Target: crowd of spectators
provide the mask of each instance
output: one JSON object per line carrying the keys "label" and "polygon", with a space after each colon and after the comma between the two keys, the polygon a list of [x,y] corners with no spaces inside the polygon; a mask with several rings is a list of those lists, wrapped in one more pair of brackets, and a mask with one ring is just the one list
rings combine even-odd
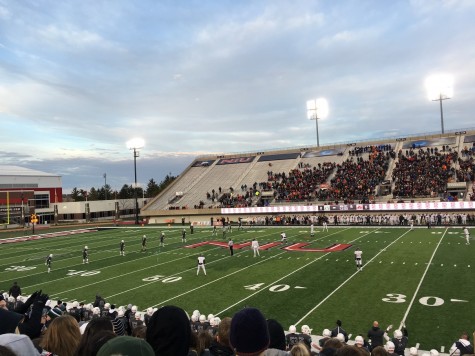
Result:
{"label": "crowd of spectators", "polygon": [[[296,167],[288,172],[267,171],[267,181],[253,183],[250,187],[243,183],[239,192],[231,187],[227,189],[218,188],[206,193],[207,204],[202,200],[193,207],[197,209],[209,208],[263,206],[273,202],[280,203],[307,202],[322,201],[348,204],[359,203],[375,203],[375,196],[391,194],[396,199],[438,198],[442,200],[455,201],[459,199],[457,193],[447,193],[447,182],[475,182],[475,145],[462,148],[460,158],[456,148],[445,145],[438,147],[422,147],[416,146],[396,152],[391,144],[354,147],[348,150],[348,159],[340,164],[328,161],[314,166],[300,161]],[[388,176],[391,161],[395,161],[392,173],[392,183]],[[169,209],[187,209],[188,205],[183,207],[169,207]],[[470,195],[470,200],[475,200],[475,189]],[[261,192],[273,192],[264,198]],[[376,189],[384,186],[389,188]]]}
{"label": "crowd of spectators", "polygon": [[[312,339],[312,329],[307,325],[301,325],[301,332],[292,324],[285,333],[283,326],[276,319],[266,319],[259,309],[247,307],[238,311],[231,317],[218,318],[211,314],[206,316],[195,309],[191,317],[181,308],[169,305],[156,309],[148,308],[145,313],[139,312],[137,307],[132,305],[117,307],[106,302],[98,295],[93,303],[86,305],[75,302],[66,304],[59,301],[54,305],[47,295],[38,291],[25,300],[21,307],[10,310],[5,306],[0,307],[0,355],[5,356],[41,355],[74,356],[124,356],[128,355],[147,356],[223,356],[227,355],[280,356],[290,355],[299,356],[320,355],[324,356],[341,355],[381,356],[398,355],[403,356],[410,345],[407,331],[404,327],[390,336],[391,324],[383,331],[376,320],[366,333],[358,334],[352,341],[339,319],[333,329],[324,329],[321,337]],[[465,331],[449,350],[453,356],[474,353],[468,335]],[[417,355],[417,350],[411,347],[410,354]],[[431,350],[431,355],[438,356],[437,350]]]}
{"label": "crowd of spectators", "polygon": [[337,165],[336,175],[330,181],[330,187],[327,189],[321,189],[318,194],[318,199],[322,201],[331,200],[346,200],[347,202],[355,200],[367,200],[376,194],[375,188],[384,180],[389,167],[390,160],[394,158],[395,154],[392,149],[383,151],[372,145],[372,149],[367,158],[356,155],[352,156],[340,165]]}
{"label": "crowd of spectators", "polygon": [[458,157],[458,153],[445,146],[440,150],[436,147],[416,150],[412,149],[406,150],[405,153],[401,150],[398,154],[398,160],[392,173],[392,177],[395,183],[393,194],[396,197],[436,197],[446,191],[447,183],[455,180],[456,172],[454,165]]}
{"label": "crowd of spectators", "polygon": [[294,169],[287,173],[283,172],[279,173],[268,172],[268,181],[274,191],[274,198],[278,201],[303,201],[314,200],[317,192],[320,188],[320,185],[326,182],[328,178],[333,172],[336,166],[335,162],[323,162],[312,168],[306,164],[303,169]]}

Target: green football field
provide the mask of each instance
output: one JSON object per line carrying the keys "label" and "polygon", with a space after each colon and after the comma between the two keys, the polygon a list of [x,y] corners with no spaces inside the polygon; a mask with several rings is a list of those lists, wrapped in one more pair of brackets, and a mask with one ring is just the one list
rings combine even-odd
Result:
{"label": "green football field", "polygon": [[[276,318],[286,330],[292,324],[309,325],[318,336],[324,328],[333,328],[337,319],[342,320],[344,328],[354,337],[358,334],[366,335],[375,319],[383,328],[392,323],[396,329],[404,322],[408,330],[410,347],[419,343],[422,350],[449,348],[462,331],[473,332],[475,311],[474,302],[475,275],[472,271],[474,243],[467,246],[461,228],[417,228],[411,231],[407,228],[367,227],[331,227],[327,233],[318,228],[313,239],[307,226],[293,227],[246,227],[242,232],[235,229],[226,235],[235,241],[235,253],[231,258],[219,228],[217,236],[212,236],[211,228],[196,228],[193,235],[187,228],[187,243],[181,243],[181,228],[150,227],[136,228],[101,228],[86,230],[73,230],[61,236],[39,235],[44,238],[0,244],[1,289],[6,290],[17,280],[25,295],[42,288],[53,300],[93,302],[97,292],[110,303],[118,305],[135,304],[142,310],[169,304],[180,306],[191,314],[196,308],[203,314],[213,314],[221,317],[230,316],[245,305],[259,308],[267,318]],[[363,251],[364,270],[357,272],[353,253],[357,246]],[[205,256],[207,274],[196,275],[197,258],[201,252]],[[255,237],[262,247],[260,257],[254,257],[248,244]],[[54,255],[51,274],[46,272],[45,259],[50,252]],[[89,264],[82,264],[82,249],[86,244],[89,249]],[[147,252],[140,252],[142,234],[147,234]],[[123,239],[126,244],[126,256],[119,256],[119,242]],[[159,247],[159,236],[162,231],[166,234],[165,247]],[[280,244],[280,234],[284,230],[288,236],[287,244]]]}

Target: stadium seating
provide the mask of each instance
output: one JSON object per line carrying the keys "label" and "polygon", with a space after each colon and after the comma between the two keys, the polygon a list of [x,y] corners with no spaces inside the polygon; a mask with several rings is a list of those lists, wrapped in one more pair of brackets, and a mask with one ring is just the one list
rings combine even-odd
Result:
{"label": "stadium seating", "polygon": [[[143,211],[159,211],[175,209],[209,208],[289,204],[298,203],[322,203],[335,204],[339,202],[386,202],[390,200],[440,200],[475,199],[475,192],[470,184],[475,178],[475,133],[463,131],[431,136],[416,136],[412,138],[396,138],[357,144],[345,144],[316,148],[305,148],[214,157],[210,156],[198,157],[179,177],[171,186],[147,205]],[[466,182],[468,189],[457,194],[449,191],[447,183]],[[209,198],[212,190],[217,191],[220,186],[222,190],[218,196]]]}

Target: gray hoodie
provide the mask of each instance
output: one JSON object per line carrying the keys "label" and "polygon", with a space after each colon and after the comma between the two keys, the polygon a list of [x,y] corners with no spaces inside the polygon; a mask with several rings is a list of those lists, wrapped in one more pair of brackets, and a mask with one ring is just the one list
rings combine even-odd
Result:
{"label": "gray hoodie", "polygon": [[0,335],[0,344],[10,349],[18,356],[31,356],[40,355],[36,348],[34,346],[31,340],[28,336],[21,334],[16,334],[8,333],[6,334]]}

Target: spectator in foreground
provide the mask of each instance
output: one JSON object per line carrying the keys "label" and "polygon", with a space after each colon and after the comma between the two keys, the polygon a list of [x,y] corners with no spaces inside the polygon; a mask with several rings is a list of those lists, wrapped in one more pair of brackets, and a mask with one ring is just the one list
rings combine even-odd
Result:
{"label": "spectator in foreground", "polygon": [[78,323],[75,318],[69,315],[64,315],[54,318],[39,344],[42,349],[56,355],[67,356],[73,356],[80,342],[81,336]]}
{"label": "spectator in foreground", "polygon": [[81,337],[74,356],[89,356],[89,351],[91,347],[93,336],[102,331],[106,331],[113,332],[113,327],[112,322],[109,318],[101,317],[93,319],[89,322],[85,328],[84,333]]}
{"label": "spectator in foreground", "polygon": [[[32,356],[39,355],[39,353],[34,346],[31,340],[28,336],[24,335],[16,334],[11,334],[9,333],[7,334],[0,335],[0,345],[5,347],[6,349],[10,350],[13,355],[25,355]],[[0,351],[0,355],[4,356],[8,356],[8,353],[4,353],[1,349]]]}
{"label": "spectator in foreground", "polygon": [[[117,336],[114,332],[107,330],[101,330],[91,336],[90,342],[86,345],[86,349],[84,354],[88,356],[96,356],[101,348],[105,344],[110,340],[114,338],[117,338]],[[120,355],[115,355],[118,356]]]}
{"label": "spectator in foreground", "polygon": [[214,356],[229,356],[234,355],[234,352],[230,345],[229,336],[230,333],[231,319],[230,317],[224,317],[219,324],[216,339],[217,340],[213,341],[210,347],[210,353]]}
{"label": "spectator in foreground", "polygon": [[136,338],[127,336],[123,336],[119,337],[116,337],[108,341],[102,346],[96,356],[128,355],[141,356],[153,356],[155,355],[154,351],[149,343],[144,340],[140,338]]}
{"label": "spectator in foreground", "polygon": [[299,342],[293,346],[289,353],[289,355],[294,356],[309,356],[311,355],[309,349],[308,351],[308,347],[303,342]]}
{"label": "spectator in foreground", "polygon": [[187,356],[191,339],[191,329],[189,320],[184,310],[175,306],[164,306],[157,310],[150,319],[146,332],[146,341],[151,345],[153,350],[157,356]]}
{"label": "spectator in foreground", "polygon": [[270,338],[267,323],[261,312],[255,308],[244,308],[232,317],[230,333],[230,342],[235,351],[236,355],[256,356],[263,355],[263,353],[268,347],[270,343]]}
{"label": "spectator in foreground", "polygon": [[286,342],[285,333],[283,328],[281,324],[277,321],[273,319],[268,319],[267,322],[269,332],[270,340],[269,347],[264,353],[265,356],[285,356],[289,354],[286,351]]}

